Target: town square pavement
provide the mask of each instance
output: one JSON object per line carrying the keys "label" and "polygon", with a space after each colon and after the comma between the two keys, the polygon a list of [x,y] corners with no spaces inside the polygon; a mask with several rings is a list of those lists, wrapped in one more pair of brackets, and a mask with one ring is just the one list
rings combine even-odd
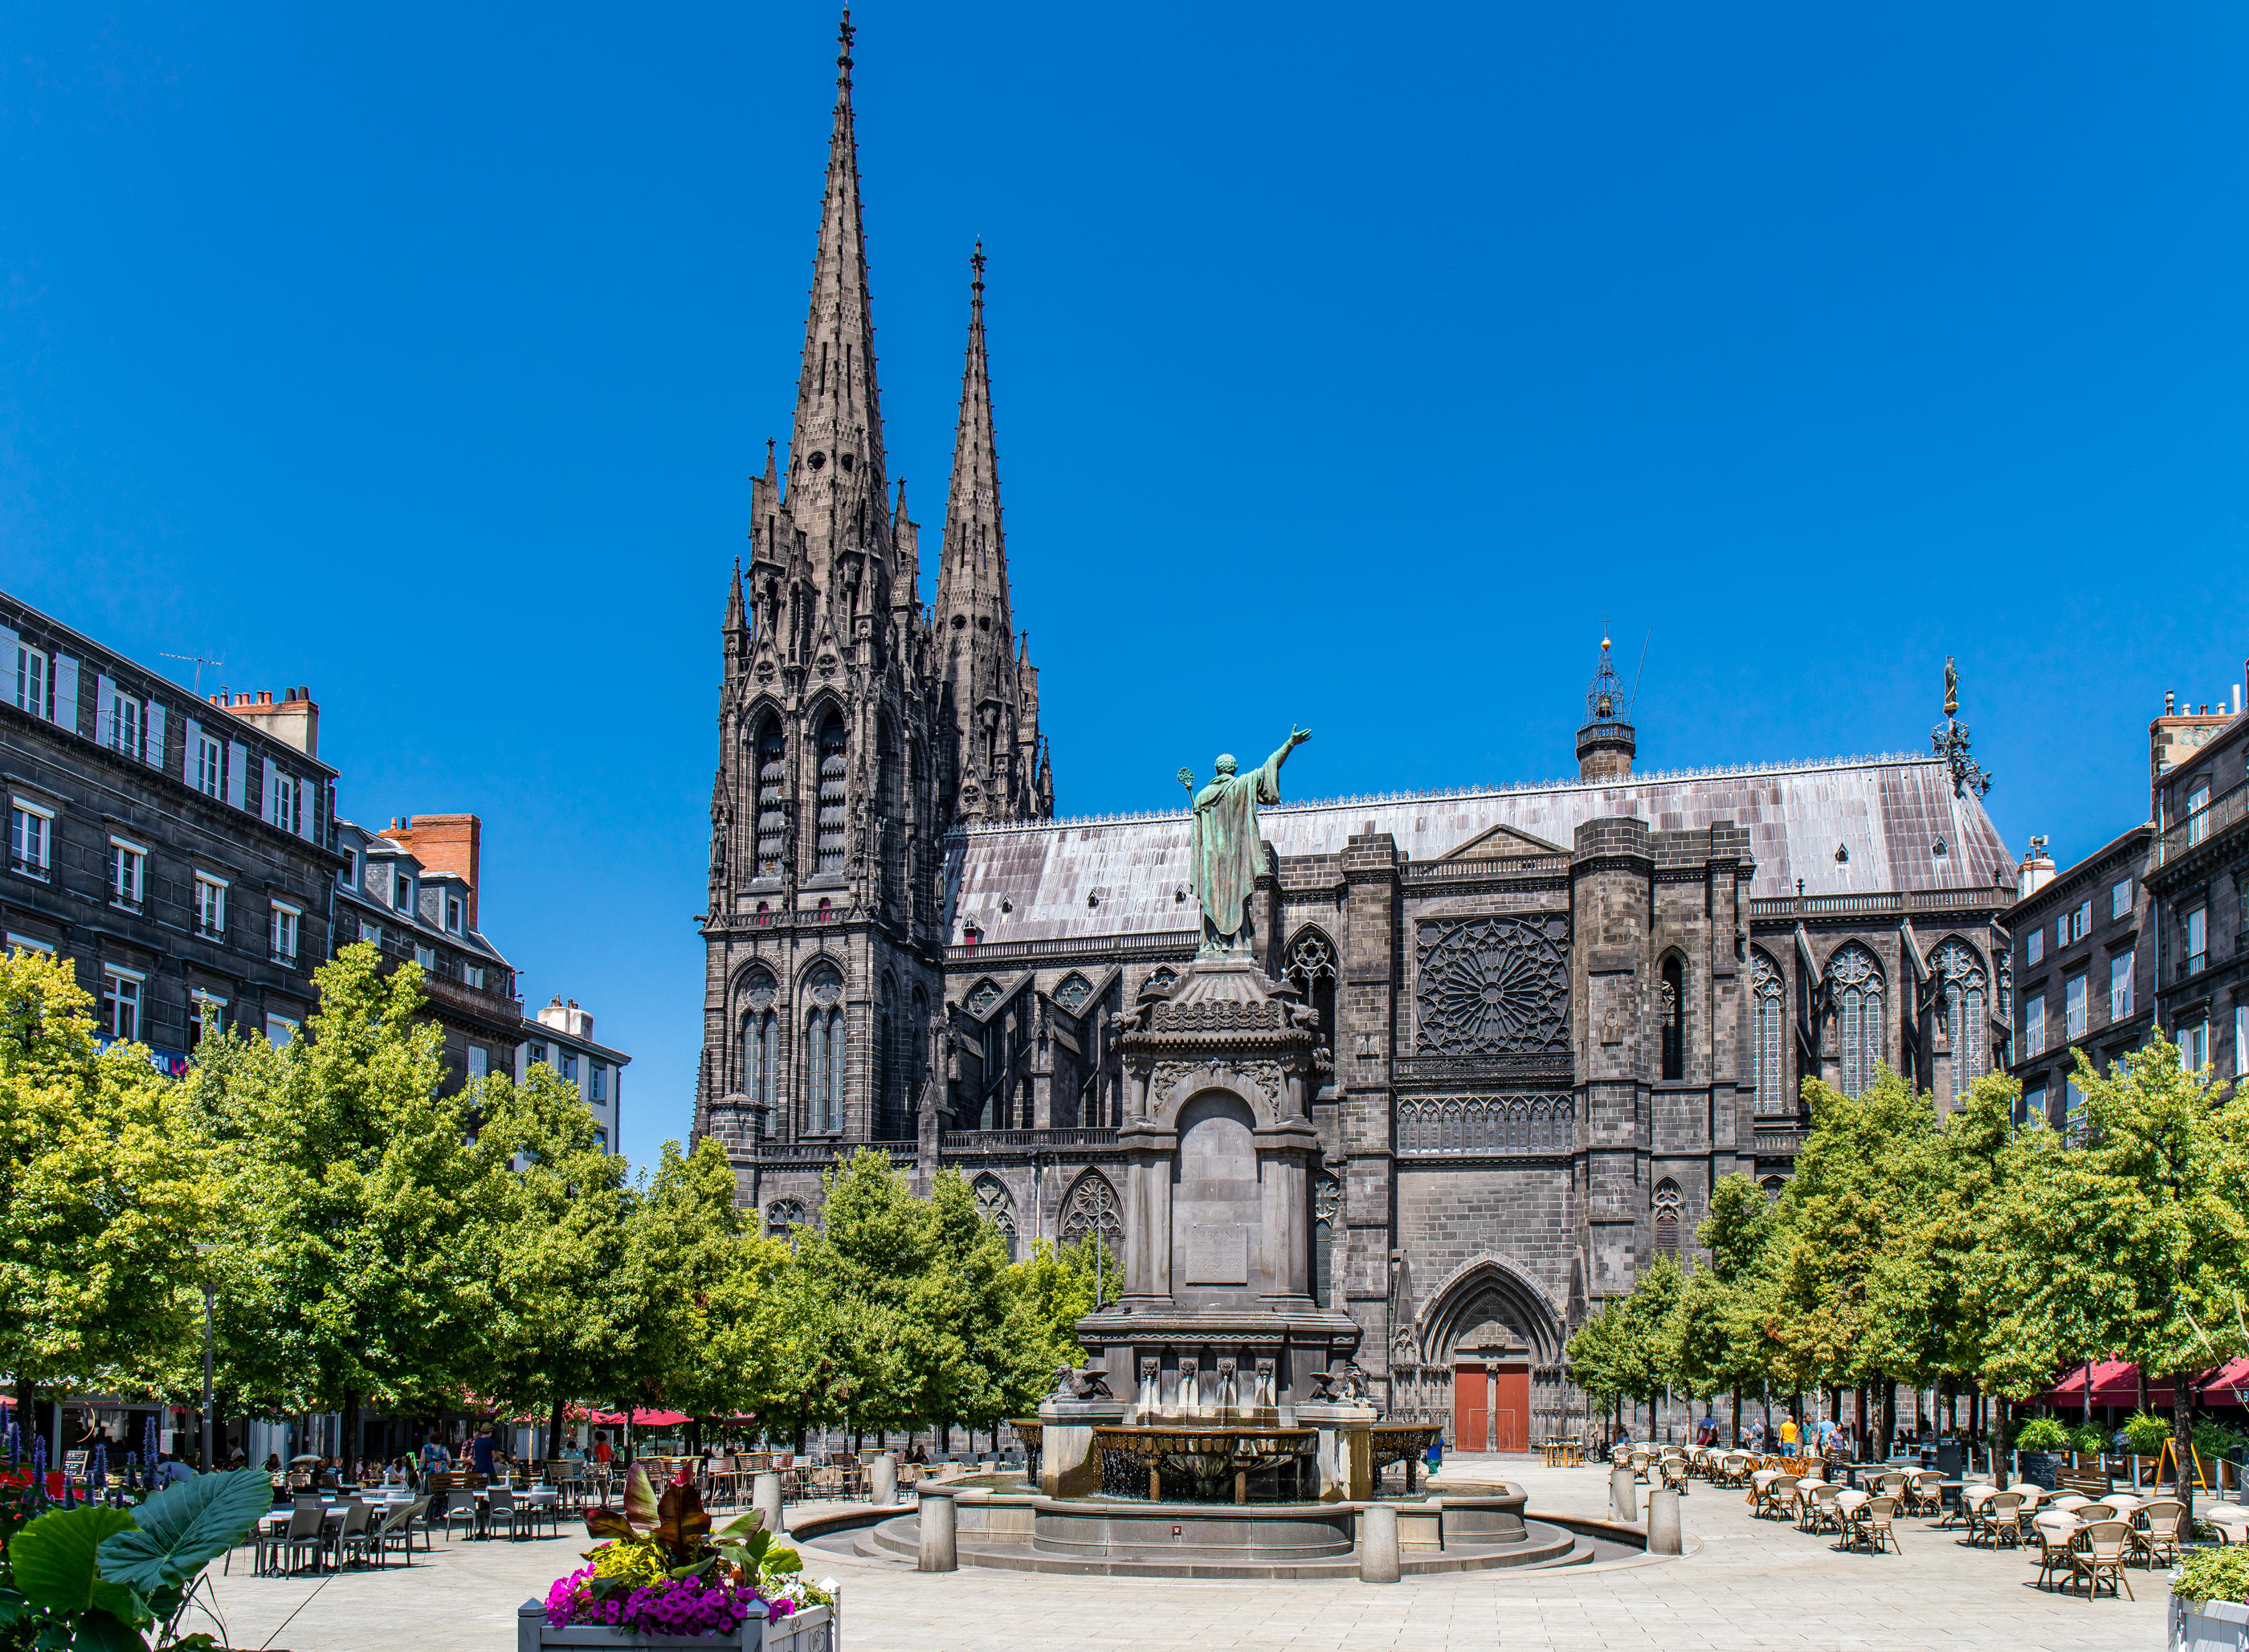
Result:
{"label": "town square pavement", "polygon": [[[2093,1600],[2035,1588],[2035,1550],[1974,1550],[1925,1519],[1898,1522],[1902,1553],[1851,1554],[1783,1522],[1751,1520],[1741,1494],[1695,1483],[1682,1505],[1690,1553],[1675,1559],[1536,1572],[1445,1574],[1378,1587],[1345,1580],[1258,1582],[1073,1578],[973,1568],[926,1576],[898,1563],[808,1549],[808,1569],[842,1584],[847,1652],[1066,1648],[1070,1652],[1244,1649],[1627,1649],[1633,1652],[1749,1652],[1751,1649],[1815,1647],[1866,1652],[1962,1647],[1992,1652],[2143,1652],[2163,1644],[2164,1573],[2132,1569],[2136,1600]],[[515,1608],[575,1565],[588,1540],[567,1530],[561,1538],[443,1542],[415,1565],[318,1578],[253,1579],[240,1563],[216,1583],[229,1646],[307,1652],[506,1651],[513,1645]],[[1555,1470],[1515,1456],[1453,1459],[1447,1474],[1464,1479],[1509,1478],[1528,1488],[1530,1511],[1604,1518],[1609,1483],[1606,1467]]]}

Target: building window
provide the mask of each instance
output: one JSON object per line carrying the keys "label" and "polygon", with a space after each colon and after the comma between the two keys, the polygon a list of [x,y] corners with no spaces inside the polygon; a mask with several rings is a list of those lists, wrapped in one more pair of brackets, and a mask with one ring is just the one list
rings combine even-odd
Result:
{"label": "building window", "polygon": [[18,644],[15,664],[14,703],[17,707],[45,719],[48,713],[47,681],[47,656],[38,650]]}
{"label": "building window", "polygon": [[1842,1091],[1850,1096],[1860,1096],[1871,1085],[1885,1060],[1883,979],[1875,959],[1863,947],[1853,942],[1840,949],[1828,964],[1826,979],[1837,1024]]}
{"label": "building window", "polygon": [[101,1009],[104,1035],[112,1041],[137,1042],[141,1036],[141,1015],[144,978],[139,973],[113,967],[104,967]]}
{"label": "building window", "polygon": [[1337,1048],[1336,995],[1337,974],[1335,949],[1326,935],[1310,929],[1300,935],[1291,947],[1286,974],[1317,1015],[1321,1041],[1331,1052]]}
{"label": "building window", "polygon": [[222,741],[210,735],[198,733],[196,738],[196,784],[197,789],[214,798],[224,797],[225,748]]}
{"label": "building window", "polygon": [[589,1098],[595,1104],[607,1104],[609,1068],[604,1062],[594,1061],[589,1063]]}
{"label": "building window", "polygon": [[299,909],[276,901],[272,907],[272,943],[274,958],[279,961],[293,962],[298,957],[301,917]]}
{"label": "building window", "polygon": [[465,983],[473,988],[482,990],[485,988],[487,974],[485,966],[475,964],[464,964],[463,975]]}
{"label": "building window", "polygon": [[817,871],[822,873],[839,873],[844,870],[846,839],[846,741],[844,726],[840,716],[830,715],[818,735],[819,777]]}
{"label": "building window", "polygon": [[204,938],[224,940],[226,930],[227,881],[198,871],[196,875],[196,911],[197,933]]}
{"label": "building window", "polygon": [[2206,1017],[2178,1029],[2177,1040],[2182,1068],[2191,1073],[2198,1073],[2209,1064],[2209,1024]]}
{"label": "building window", "polygon": [[2090,931],[2091,902],[2089,898],[2058,919],[2058,934],[2062,944],[2069,944],[2084,938]]}
{"label": "building window", "polygon": [[2184,927],[2184,958],[2183,973],[2189,976],[2200,973],[2207,963],[2206,948],[2207,910],[2205,906],[2197,906],[2186,914]]}
{"label": "building window", "polygon": [[2233,1071],[2237,1081],[2249,1073],[2249,1005],[2237,1004],[2234,1012]]}
{"label": "building window", "polygon": [[113,694],[111,699],[107,723],[101,732],[103,741],[116,751],[141,761],[143,754],[143,709],[141,700],[120,694]]}
{"label": "building window", "polygon": [[757,867],[760,878],[780,878],[787,854],[787,788],[785,740],[778,722],[769,718],[758,733],[755,747],[758,780]]}
{"label": "building window", "polygon": [[448,893],[444,898],[445,929],[457,935],[463,933],[464,912],[464,902],[458,897]]}
{"label": "building window", "polygon": [[2065,1073],[2063,1079],[2063,1104],[2064,1123],[2069,1139],[2074,1142],[2081,1141],[2085,1134],[2084,1112],[2084,1093],[2075,1082],[2074,1076]]}
{"label": "building window", "polygon": [[433,947],[417,944],[414,948],[416,962],[425,974],[433,974],[437,968],[437,954]]}
{"label": "building window", "polygon": [[1986,981],[1979,956],[1966,943],[1953,938],[1940,945],[1931,955],[1931,968],[1939,981],[1945,1031],[1951,1055],[1946,1099],[1959,1097],[1987,1070],[1990,1043],[1987,1015]]}
{"label": "building window", "polygon": [[55,955],[56,948],[52,943],[38,938],[13,932],[7,932],[4,936],[4,946],[10,952],[19,951],[35,953],[50,958]]}
{"label": "building window", "polygon": [[2087,1031],[2087,976],[2081,972],[2067,978],[2064,988],[2065,1000],[2065,1037],[2073,1042],[2083,1038]]}
{"label": "building window", "polygon": [[750,975],[744,995],[746,1011],[744,1022],[745,1092],[763,1118],[769,1118],[777,1095],[778,1051],[778,1021],[775,1012],[777,992],[774,978],[761,969]]}
{"label": "building window", "polygon": [[830,899],[822,897],[819,901],[815,913],[815,922],[825,924],[834,921],[838,914]]}
{"label": "building window", "polygon": [[2045,1127],[2048,1122],[2046,1112],[2046,1086],[2042,1077],[2035,1084],[2025,1089],[2022,1099],[2023,1114],[2022,1124],[2028,1127]]}
{"label": "building window", "polygon": [[146,850],[124,839],[113,836],[110,841],[109,879],[113,904],[137,910],[143,898]]}
{"label": "building window", "polygon": [[11,802],[10,870],[41,880],[47,878],[52,867],[52,813],[43,807],[14,798]]}
{"label": "building window", "polygon": [[768,1238],[793,1241],[794,1229],[806,1222],[803,1206],[800,1201],[793,1199],[777,1200],[768,1206],[766,1214],[765,1232]]}
{"label": "building window", "polygon": [[565,1050],[558,1052],[558,1067],[560,1075],[565,1081],[574,1084],[579,1080],[579,1057],[575,1052]]}
{"label": "building window", "polygon": [[533,1043],[527,1047],[527,1057],[531,1063],[545,1063],[547,1060],[547,1047],[542,1043]]}
{"label": "building window", "polygon": [[265,1034],[271,1046],[277,1050],[285,1049],[288,1044],[299,1033],[300,1023],[294,1018],[268,1013],[265,1017]]}
{"label": "building window", "polygon": [[2188,794],[2186,820],[2187,841],[2190,845],[2197,844],[2205,839],[2208,828],[2207,814],[2210,799],[2210,788],[2207,780],[2200,780]]}
{"label": "building window", "polygon": [[1759,1115],[1793,1112],[1793,1098],[1786,1095],[1782,1073],[1785,985],[1779,971],[1771,958],[1760,951],[1752,953],[1752,1062],[1756,1092],[1755,1109]]}
{"label": "building window", "polygon": [[758,926],[770,926],[774,921],[772,910],[769,902],[760,901],[757,905],[755,914],[755,922]]}
{"label": "building window", "polygon": [[1332,1302],[1334,1236],[1342,1215],[1342,1187],[1338,1177],[1324,1173],[1316,1178],[1314,1186],[1315,1205],[1313,1263],[1313,1291],[1316,1306],[1327,1309]]}
{"label": "building window", "polygon": [[997,1178],[987,1174],[978,1178],[972,1186],[978,1213],[998,1231],[1005,1243],[1012,1261],[1017,1257],[1019,1238],[1018,1229],[1011,1195]]}
{"label": "building window", "polygon": [[2111,892],[2111,920],[2125,919],[2132,909],[2132,879],[2127,878],[2114,885]]}
{"label": "building window", "polygon": [[206,1037],[217,1037],[224,1029],[226,1000],[200,988],[194,988],[189,995],[189,1044],[191,1051],[198,1047]]}
{"label": "building window", "polygon": [[1653,1197],[1655,1254],[1676,1259],[1679,1255],[1682,1196],[1678,1184],[1668,1177],[1656,1183]]}
{"label": "building window", "polygon": [[402,871],[395,872],[392,887],[392,903],[395,909],[411,915],[416,910],[413,879],[409,874]]}
{"label": "building window", "polygon": [[1658,985],[1660,1021],[1661,1031],[1661,1077],[1666,1080],[1679,1080],[1684,1077],[1683,1040],[1683,967],[1681,960],[1675,954],[1664,960]]}
{"label": "building window", "polygon": [[606,1128],[596,1128],[594,1134],[597,1150],[605,1153],[609,1151],[609,1133]]}
{"label": "building window", "polygon": [[466,1056],[468,1077],[471,1082],[485,1078],[489,1073],[489,1051],[481,1045],[469,1045]]}
{"label": "building window", "polygon": [[359,926],[359,938],[361,942],[381,947],[383,943],[383,933],[380,926],[361,921]]}
{"label": "building window", "polygon": [[2044,954],[2044,929],[2040,926],[2031,931],[2027,937],[2025,946],[2025,966],[2033,966],[2041,961]]}
{"label": "building window", "polygon": [[846,1008],[843,1002],[843,981],[835,966],[823,964],[808,979],[808,995],[811,1002],[806,1022],[808,1084],[807,1089],[809,1130],[815,1133],[829,1133],[842,1129],[843,1091],[848,1067]]}
{"label": "building window", "polygon": [[347,847],[342,850],[346,863],[337,874],[340,886],[348,889],[356,887],[360,875],[361,852],[356,847]]}
{"label": "building window", "polygon": [[2024,1055],[2026,1058],[2044,1053],[2046,1047],[2046,1006],[2045,995],[2041,992],[2025,999]]}
{"label": "building window", "polygon": [[285,831],[297,831],[297,792],[295,780],[268,760],[265,765],[265,819]]}
{"label": "building window", "polygon": [[2109,967],[2109,1017],[2112,1023],[2129,1018],[2133,1012],[2133,986],[2135,955],[2129,952],[2111,956]]}

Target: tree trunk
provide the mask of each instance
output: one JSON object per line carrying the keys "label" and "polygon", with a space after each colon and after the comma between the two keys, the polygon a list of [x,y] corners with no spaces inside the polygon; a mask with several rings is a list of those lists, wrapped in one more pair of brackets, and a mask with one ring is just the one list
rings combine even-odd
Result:
{"label": "tree trunk", "polygon": [[702,1456],[704,1447],[703,1419],[699,1416],[690,1417],[688,1425],[690,1456]]}
{"label": "tree trunk", "polygon": [[563,1454],[562,1443],[565,1407],[559,1398],[554,1401],[550,1408],[547,1432],[547,1456],[550,1461],[560,1459]]}
{"label": "tree trunk", "polygon": [[339,1425],[340,1437],[337,1455],[342,1463],[342,1477],[351,1478],[359,1454],[359,1425],[360,1397],[355,1391],[347,1390],[344,1395]]}
{"label": "tree trunk", "polygon": [[1737,1387],[1732,1393],[1730,1443],[1738,1448],[1741,1439],[1741,1421],[1742,1395]]}
{"label": "tree trunk", "polygon": [[2172,1373],[2174,1392],[2173,1408],[2174,1435],[2179,1499],[2185,1506],[2185,1518],[2181,1530],[2190,1530],[2192,1518],[2195,1461],[2191,1439],[2192,1394],[2191,1373],[2182,1371]]}

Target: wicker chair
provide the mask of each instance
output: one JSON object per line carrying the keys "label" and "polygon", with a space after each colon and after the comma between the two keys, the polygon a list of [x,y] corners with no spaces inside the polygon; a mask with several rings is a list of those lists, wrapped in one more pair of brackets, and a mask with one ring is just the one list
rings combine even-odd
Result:
{"label": "wicker chair", "polygon": [[2085,1526],[2078,1535],[2078,1545],[2072,1557],[2072,1587],[2081,1576],[2086,1581],[2087,1600],[2096,1595],[2102,1579],[2109,1580],[2112,1593],[2120,1589],[2127,1598],[2135,1598],[2125,1569],[2132,1540],[2132,1527],[2120,1520],[2094,1522]]}

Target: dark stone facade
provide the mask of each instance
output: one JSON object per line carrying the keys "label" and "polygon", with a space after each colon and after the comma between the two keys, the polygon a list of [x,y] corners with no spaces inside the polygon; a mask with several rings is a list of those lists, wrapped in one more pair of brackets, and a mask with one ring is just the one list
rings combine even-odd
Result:
{"label": "dark stone facade", "polygon": [[[2015,899],[2015,862],[1947,757],[1859,759],[1693,774],[1634,776],[1635,740],[1604,647],[1578,740],[1579,777],[1553,785],[1285,804],[1263,812],[1269,860],[1250,905],[1259,967],[1315,1012],[1321,1050],[1310,1110],[1321,1151],[1308,1179],[1316,1306],[1349,1314],[1393,1409],[1445,1413],[1463,1364],[1522,1400],[1517,1437],[1561,1420],[1563,1342],[1592,1304],[1627,1289],[1658,1249],[1688,1256],[1715,1180],[1739,1170],[1778,1185],[1800,1144],[1799,1080],[1813,1074],[1856,1090],[1888,1063],[1943,1095],[2003,1057],[2010,1012],[1999,912]],[[858,235],[846,52],[786,502],[774,464],[757,488],[753,578],[729,610],[713,823],[705,1052],[696,1127],[728,1145],[744,1200],[769,1229],[817,1217],[823,1174],[858,1145],[881,1146],[926,1179],[943,1165],[971,1176],[981,1207],[1019,1242],[1122,1232],[1130,1065],[1118,1050],[1128,1012],[1171,991],[1199,940],[1184,814],[1056,822],[1028,664],[1008,654],[980,281],[936,608],[920,609],[913,525],[884,507]]]}

